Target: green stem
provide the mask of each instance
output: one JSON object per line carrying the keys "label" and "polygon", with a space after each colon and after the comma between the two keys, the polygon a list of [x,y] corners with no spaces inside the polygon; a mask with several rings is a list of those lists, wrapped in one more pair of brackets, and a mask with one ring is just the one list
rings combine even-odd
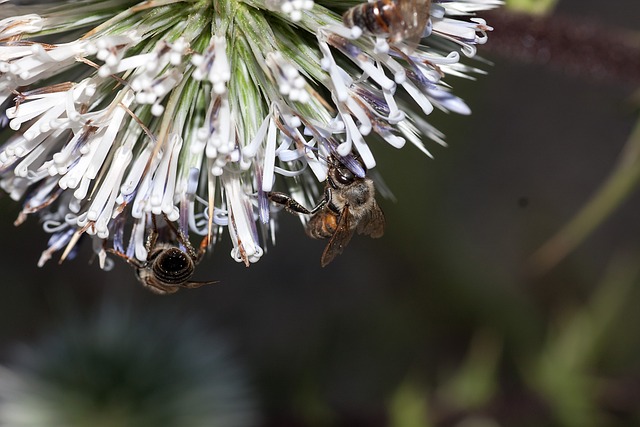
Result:
{"label": "green stem", "polygon": [[614,210],[620,206],[635,189],[640,179],[640,121],[639,119],[625,147],[618,164],[611,174],[594,195],[574,218],[532,255],[530,265],[534,273],[542,274],[555,266],[588,237],[590,233],[606,219]]}

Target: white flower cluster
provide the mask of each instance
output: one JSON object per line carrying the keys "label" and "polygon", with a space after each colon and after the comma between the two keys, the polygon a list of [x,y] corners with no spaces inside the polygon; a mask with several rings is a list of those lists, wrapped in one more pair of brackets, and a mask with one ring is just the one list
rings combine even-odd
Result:
{"label": "white flower cluster", "polygon": [[[18,223],[35,212],[52,236],[39,264],[64,248],[62,259],[73,255],[77,241],[85,235],[93,236],[95,249],[104,265],[107,247],[143,262],[147,257],[146,237],[154,216],[163,215],[167,221],[177,222],[183,233],[203,236],[212,245],[226,227],[233,243],[232,258],[247,265],[261,259],[265,243],[260,237],[271,234],[274,225],[268,195],[280,179],[296,199],[313,205],[319,196],[318,183],[327,179],[328,159],[339,158],[360,178],[377,164],[367,140],[374,133],[394,147],[401,148],[407,140],[426,153],[422,135],[443,144],[442,135],[423,118],[435,109],[469,115],[469,108],[442,80],[447,75],[468,76],[479,71],[460,62],[461,58],[473,56],[491,28],[473,13],[499,6],[499,0],[423,1],[430,14],[420,29],[419,41],[390,38],[376,29],[346,26],[330,5],[319,1],[235,0],[150,0],[139,4],[125,0],[107,0],[93,2],[58,2],[37,13],[30,6],[8,3],[0,13],[0,94],[5,130],[0,155],[0,186],[16,200],[24,200]],[[421,1],[389,0],[390,9],[409,6],[420,7]],[[374,13],[353,1],[343,5],[360,8],[357,13]],[[84,35],[63,43],[79,31]]]}

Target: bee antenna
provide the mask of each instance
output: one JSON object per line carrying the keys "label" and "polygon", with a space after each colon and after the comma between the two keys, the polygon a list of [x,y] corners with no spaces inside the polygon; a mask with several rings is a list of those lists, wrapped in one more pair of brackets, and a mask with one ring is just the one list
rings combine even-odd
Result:
{"label": "bee antenna", "polygon": [[183,284],[182,287],[191,289],[196,288],[203,286],[219,283],[219,281],[190,281]]}

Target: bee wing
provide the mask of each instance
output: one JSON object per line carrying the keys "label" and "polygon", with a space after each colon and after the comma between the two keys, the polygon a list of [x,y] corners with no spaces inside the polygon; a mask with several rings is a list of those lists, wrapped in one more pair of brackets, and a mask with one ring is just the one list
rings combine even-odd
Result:
{"label": "bee wing", "polygon": [[392,40],[398,41],[403,40],[414,48],[417,47],[427,25],[430,11],[430,0],[405,0],[397,2],[398,13],[402,18],[404,23],[395,34],[391,35]]}
{"label": "bee wing", "polygon": [[321,266],[324,267],[330,263],[337,255],[341,254],[353,235],[355,230],[350,227],[350,214],[348,205],[346,205],[341,214],[336,229],[324,250],[321,259]]}
{"label": "bee wing", "polygon": [[384,234],[385,218],[381,209],[375,200],[373,200],[372,208],[368,211],[366,215],[362,217],[357,225],[356,230],[359,234],[368,235],[373,238],[379,238]]}

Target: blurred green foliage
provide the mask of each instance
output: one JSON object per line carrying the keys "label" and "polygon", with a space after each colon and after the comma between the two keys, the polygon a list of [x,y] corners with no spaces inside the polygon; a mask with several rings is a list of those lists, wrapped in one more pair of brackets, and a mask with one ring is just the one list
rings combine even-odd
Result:
{"label": "blurred green foliage", "polygon": [[551,12],[558,2],[558,0],[505,0],[505,7],[511,10],[518,12],[534,14],[545,14]]}
{"label": "blurred green foliage", "polygon": [[126,309],[127,303],[111,301],[89,315],[69,315],[64,323],[48,329],[36,345],[23,345],[16,351],[7,368],[0,366],[0,425],[16,427],[56,426],[77,427],[93,426],[100,427],[249,427],[257,424],[256,404],[243,367],[233,356],[225,341],[204,330],[194,318],[179,316],[174,312]]}

